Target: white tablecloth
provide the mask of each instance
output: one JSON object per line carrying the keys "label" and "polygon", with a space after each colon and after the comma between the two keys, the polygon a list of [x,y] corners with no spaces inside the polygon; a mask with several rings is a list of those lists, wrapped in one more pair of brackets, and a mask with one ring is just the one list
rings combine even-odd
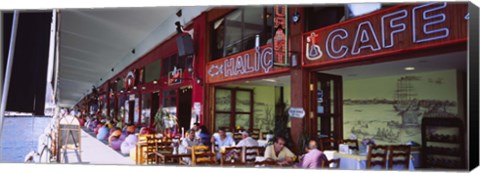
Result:
{"label": "white tablecloth", "polygon": [[[339,169],[352,170],[365,170],[366,168],[366,163],[367,157],[366,155],[348,154],[344,153],[340,153],[336,151],[324,151],[324,152],[326,156],[329,160],[335,158],[340,158],[340,164]],[[411,171],[415,170],[414,169],[414,164],[412,159],[410,159],[409,168],[407,168]],[[402,170],[404,166],[398,165],[394,165],[392,170]],[[379,167],[374,167],[371,169],[381,169],[380,165]],[[388,160],[387,162],[387,168],[388,166]]]}

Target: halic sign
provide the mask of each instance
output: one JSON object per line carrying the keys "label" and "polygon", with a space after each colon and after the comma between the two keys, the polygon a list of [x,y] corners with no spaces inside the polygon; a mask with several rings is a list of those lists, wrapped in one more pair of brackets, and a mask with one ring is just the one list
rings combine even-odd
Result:
{"label": "halic sign", "polygon": [[441,44],[449,41],[462,40],[466,40],[467,34],[467,21],[468,7],[467,3],[456,3],[448,4],[445,2],[435,2],[415,6],[409,5],[401,5],[377,12],[363,17],[355,18],[345,22],[323,28],[310,32],[304,34],[304,45],[303,53],[305,65],[315,64],[316,65],[334,61],[341,59],[350,58],[350,59],[407,49],[433,44]]}

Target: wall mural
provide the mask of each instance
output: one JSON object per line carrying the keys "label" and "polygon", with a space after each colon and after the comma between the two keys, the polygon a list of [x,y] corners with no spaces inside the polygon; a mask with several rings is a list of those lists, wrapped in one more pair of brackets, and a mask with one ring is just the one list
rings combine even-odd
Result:
{"label": "wall mural", "polygon": [[[393,76],[356,80],[344,81],[344,137],[347,138],[353,133],[360,140],[367,138],[373,138],[379,144],[387,144],[404,143],[411,141],[421,144],[421,119],[425,116],[431,117],[452,116],[458,116],[457,107],[457,93],[456,70],[443,71],[411,74],[400,76]],[[366,91],[376,91],[374,92],[364,92]]]}

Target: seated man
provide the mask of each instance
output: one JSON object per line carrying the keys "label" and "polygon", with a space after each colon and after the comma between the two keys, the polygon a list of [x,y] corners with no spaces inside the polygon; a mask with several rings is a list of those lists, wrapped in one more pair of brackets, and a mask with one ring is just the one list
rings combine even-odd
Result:
{"label": "seated man", "polygon": [[285,138],[278,136],[275,141],[273,145],[267,146],[265,150],[264,157],[267,159],[265,160],[269,160],[278,161],[276,162],[280,165],[287,165],[292,163],[293,162],[292,158],[295,156],[289,149],[284,146],[286,142]]}
{"label": "seated man", "polygon": [[324,161],[328,161],[324,153],[317,149],[317,142],[314,140],[310,140],[306,149],[307,153],[302,156],[297,166],[303,168],[321,168]]}
{"label": "seated man", "polygon": [[217,154],[217,159],[220,159],[220,152],[221,148],[224,147],[228,147],[235,146],[235,142],[231,136],[227,136],[225,130],[222,128],[221,127],[218,131],[218,134],[220,135],[216,136],[212,135],[211,140],[212,144],[216,144],[219,148],[217,150],[219,151]]}
{"label": "seated man", "polygon": [[[188,137],[183,139],[179,147],[179,153],[182,154],[190,154],[192,146],[196,146],[201,145],[201,144],[200,140],[195,138],[195,131],[192,129],[188,131]],[[189,158],[184,158],[182,159],[190,165],[191,163],[191,159]]]}
{"label": "seated man", "polygon": [[[247,131],[243,131],[245,132],[242,132],[242,139],[237,145],[237,147],[244,147],[242,146],[249,147],[255,147],[259,145],[258,142],[251,137],[249,137],[249,133]],[[255,159],[255,156],[249,155],[248,154],[247,159]],[[256,151],[254,150],[248,150],[245,152],[250,153],[252,153]]]}
{"label": "seated man", "polygon": [[245,147],[257,146],[259,145],[257,141],[250,137],[249,138],[249,133],[247,131],[243,131],[245,132],[242,132],[242,140],[240,140],[238,144],[236,146],[240,147],[247,146]]}
{"label": "seated man", "polygon": [[115,150],[120,150],[121,145],[123,141],[120,137],[122,134],[121,130],[115,130],[112,134],[108,139],[108,145],[114,149]]}
{"label": "seated man", "polygon": [[97,139],[103,142],[106,142],[109,134],[109,129],[107,125],[102,125],[104,126],[100,127],[96,136]]}
{"label": "seated man", "polygon": [[133,126],[127,128],[127,132],[128,136],[125,139],[121,144],[120,149],[121,149],[121,153],[126,155],[130,153],[130,151],[132,148],[134,149],[138,140],[138,138],[136,134],[135,133],[135,127]]}

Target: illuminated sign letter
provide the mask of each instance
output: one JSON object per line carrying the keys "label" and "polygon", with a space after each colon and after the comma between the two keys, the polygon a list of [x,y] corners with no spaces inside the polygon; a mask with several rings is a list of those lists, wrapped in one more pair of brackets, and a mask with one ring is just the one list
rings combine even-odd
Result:
{"label": "illuminated sign letter", "polygon": [[[442,25],[437,25],[446,22],[446,17],[445,13],[439,11],[447,7],[447,2],[436,3],[430,3],[419,6],[413,8],[412,13],[412,19],[413,41],[414,43],[418,43],[430,41],[445,38],[449,36],[449,31],[447,27],[437,28]],[[416,16],[419,12],[421,17],[420,16],[418,20]],[[416,31],[423,31],[417,34]],[[419,23],[424,22],[423,26]],[[425,9],[423,12],[420,10]],[[420,18],[422,21],[418,21]],[[418,23],[421,26],[417,26]]]}
{"label": "illuminated sign letter", "polygon": [[[372,25],[369,21],[366,21],[359,24],[357,30],[352,49],[352,55],[356,55],[359,54],[361,49],[369,48],[373,51],[377,51],[381,49],[378,40],[374,31]],[[372,44],[372,40],[374,41]]]}
{"label": "illuminated sign letter", "polygon": [[[339,49],[335,49],[334,45],[336,38],[345,39],[348,37],[348,33],[345,29],[339,28],[341,29],[338,29],[331,31],[326,40],[326,51],[330,58],[331,57],[333,59],[338,59],[344,57],[348,51],[348,47],[344,45],[340,46],[340,48]],[[331,36],[334,35],[333,37]]]}
{"label": "illuminated sign letter", "polygon": [[[383,48],[389,48],[394,46],[394,34],[405,31],[406,27],[405,23],[394,24],[395,21],[398,21],[407,17],[407,10],[403,10],[396,12],[392,13],[382,16],[381,24],[382,34],[382,42]],[[389,30],[387,32],[386,28],[387,29]]]}
{"label": "illuminated sign letter", "polygon": [[235,75],[234,73],[235,61],[232,57],[231,59],[228,59],[224,61],[224,75],[225,77],[229,76],[233,76]]}

